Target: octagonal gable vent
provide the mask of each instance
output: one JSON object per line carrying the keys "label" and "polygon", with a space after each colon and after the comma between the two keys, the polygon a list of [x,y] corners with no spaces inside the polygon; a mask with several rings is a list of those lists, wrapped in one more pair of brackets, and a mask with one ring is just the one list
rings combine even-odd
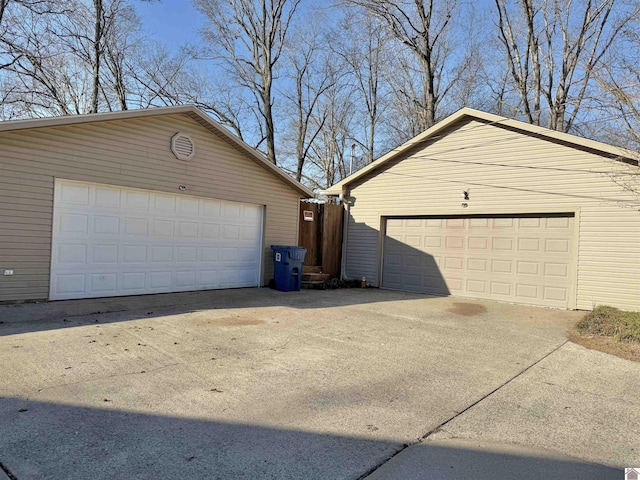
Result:
{"label": "octagonal gable vent", "polygon": [[181,160],[190,160],[194,156],[195,152],[195,146],[190,136],[184,133],[178,132],[172,137],[171,142],[171,150],[176,157]]}

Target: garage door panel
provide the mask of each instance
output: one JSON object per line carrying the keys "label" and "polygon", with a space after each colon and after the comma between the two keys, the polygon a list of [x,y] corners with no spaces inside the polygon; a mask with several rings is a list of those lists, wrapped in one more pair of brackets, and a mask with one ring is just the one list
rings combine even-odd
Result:
{"label": "garage door panel", "polygon": [[200,254],[200,260],[203,262],[216,262],[218,259],[218,253],[219,249],[216,247],[202,247]]}
{"label": "garage door panel", "polygon": [[521,237],[517,239],[517,245],[518,251],[523,252],[540,252],[541,248],[540,239],[534,238]]}
{"label": "garage door panel", "polygon": [[562,254],[570,252],[570,240],[562,238],[550,238],[545,240],[545,251],[548,253],[560,253]]}
{"label": "garage door panel", "polygon": [[459,218],[455,218],[453,219],[446,219],[445,222],[445,228],[450,229],[464,229],[465,227],[465,219]]}
{"label": "garage door panel", "polygon": [[468,237],[468,247],[470,250],[485,251],[489,248],[490,239],[483,237]]}
{"label": "garage door panel", "polygon": [[487,272],[488,259],[480,258],[467,258],[467,270],[472,271],[483,272]]}
{"label": "garage door panel", "polygon": [[539,293],[540,287],[536,285],[518,284],[516,286],[516,295],[519,297],[535,301],[540,299],[540,295]]}
{"label": "garage door panel", "polygon": [[160,213],[171,214],[175,213],[176,209],[176,198],[169,195],[155,194],[154,197],[152,207],[155,212]]}
{"label": "garage door panel", "polygon": [[403,277],[401,272],[397,272],[389,271],[386,275],[386,285],[390,288],[402,290],[403,288],[403,284],[402,279]]}
{"label": "garage door panel", "polygon": [[504,274],[511,274],[513,271],[513,261],[509,259],[495,259],[491,261],[491,273]]}
{"label": "garage door panel", "polygon": [[540,229],[542,224],[541,219],[539,218],[522,218],[518,219],[518,225],[520,229]]}
{"label": "garage door panel", "polygon": [[472,293],[479,295],[485,295],[487,291],[487,282],[480,280],[472,280],[468,279],[466,283],[466,290]]}
{"label": "garage door panel", "polygon": [[87,260],[87,246],[83,244],[63,244],[58,246],[57,251],[57,261],[61,264],[71,265],[76,264],[86,264]]}
{"label": "garage door panel", "polygon": [[60,195],[61,203],[73,205],[89,205],[89,186],[87,185],[66,183],[61,186]]}
{"label": "garage door panel", "polygon": [[491,245],[494,252],[498,251],[499,252],[512,252],[514,249],[514,239],[507,237],[493,237]]}
{"label": "garage door panel", "polygon": [[91,275],[90,279],[91,283],[91,290],[95,292],[104,293],[115,293],[117,290],[117,274],[113,273],[114,274],[97,274]]}
{"label": "garage door panel", "polygon": [[479,228],[481,229],[485,229],[488,227],[489,223],[489,219],[485,218],[470,218],[469,221],[469,229],[471,230]]}
{"label": "garage door panel", "polygon": [[92,249],[92,253],[91,260],[93,264],[118,264],[118,245],[94,245]]}
{"label": "garage door panel", "polygon": [[172,284],[172,271],[160,271],[158,272],[151,272],[149,276],[150,284],[151,289],[161,289],[170,288]]}
{"label": "garage door panel", "polygon": [[262,235],[262,206],[116,187],[57,180],[54,210],[54,228],[50,299],[77,298],[177,291],[211,288],[227,288],[259,285]]}
{"label": "garage door panel", "polygon": [[84,292],[85,288],[85,274],[60,274],[56,276],[54,287],[56,294],[78,294]]}
{"label": "garage door panel", "polygon": [[462,271],[464,267],[464,257],[458,257],[446,256],[445,259],[444,268],[448,270]]}
{"label": "garage door panel", "polygon": [[[551,215],[529,215],[519,216],[393,219],[394,228],[386,233],[383,257],[383,287],[433,294],[452,294],[566,308],[570,301],[573,285],[572,270],[575,258],[573,215],[568,214]],[[421,230],[422,245],[414,241],[418,230]],[[419,287],[415,275],[420,275],[422,279]],[[420,271],[415,271],[420,257]]]}
{"label": "garage door panel", "polygon": [[61,214],[58,226],[57,231],[61,233],[75,233],[86,234],[88,231],[88,215],[84,214],[71,214],[67,213],[65,214]]}
{"label": "garage door panel", "polygon": [[115,216],[97,215],[93,217],[93,227],[91,231],[96,234],[105,235],[120,235],[120,218]]}
{"label": "garage door panel", "polygon": [[221,206],[221,202],[214,200],[203,200],[203,211],[206,217],[216,218],[220,217]]}
{"label": "garage door panel", "polygon": [[500,296],[505,297],[509,297],[511,294],[511,287],[512,287],[511,283],[503,282],[497,282],[495,281],[490,283],[490,288],[491,294]]}
{"label": "garage door panel", "polygon": [[445,248],[450,249],[464,249],[465,247],[465,239],[464,237],[454,236],[446,236],[445,239]]}
{"label": "garage door panel", "polygon": [[546,225],[548,229],[558,229],[571,230],[571,217],[552,217],[546,219]]}
{"label": "garage door panel", "polygon": [[517,261],[517,268],[516,273],[519,275],[530,275],[537,276],[540,270],[540,266],[538,262],[534,261]]}
{"label": "garage door panel", "polygon": [[564,263],[551,263],[549,262],[544,264],[544,270],[545,276],[549,277],[553,277],[568,278],[569,274],[568,264]]}

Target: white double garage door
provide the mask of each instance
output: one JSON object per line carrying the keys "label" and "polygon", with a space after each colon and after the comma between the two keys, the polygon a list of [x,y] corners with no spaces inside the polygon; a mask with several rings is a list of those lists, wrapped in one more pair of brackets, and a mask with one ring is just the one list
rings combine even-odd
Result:
{"label": "white double garage door", "polygon": [[454,295],[499,300],[518,303],[565,308],[569,308],[575,291],[576,249],[574,214],[570,213],[550,214],[504,215],[412,218],[387,218],[383,255],[382,286],[388,288],[437,295]]}
{"label": "white double garage door", "polygon": [[224,288],[260,286],[263,219],[263,206],[206,198],[98,184],[55,180],[50,296],[52,300],[130,295]]}

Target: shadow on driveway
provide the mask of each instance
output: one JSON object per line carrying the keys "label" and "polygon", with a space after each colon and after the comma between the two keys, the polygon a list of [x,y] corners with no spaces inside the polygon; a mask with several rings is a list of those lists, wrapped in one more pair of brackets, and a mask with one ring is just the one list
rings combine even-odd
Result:
{"label": "shadow on driveway", "polygon": [[[239,478],[272,479],[357,479],[372,471],[404,447],[399,443],[379,438],[362,438],[198,419],[151,415],[108,408],[100,409],[25,400],[5,396],[0,401],[0,463],[19,480],[36,479],[176,479],[234,479]],[[373,474],[371,478],[432,479],[485,478],[554,479],[579,478],[619,479],[623,473],[616,469],[552,456],[522,454],[513,449],[504,451],[480,450],[464,444],[431,444],[427,442],[406,449]]]}
{"label": "shadow on driveway", "polygon": [[[0,305],[0,322],[2,326],[0,336],[72,327],[93,322],[109,323],[133,320],[150,316],[182,314],[207,310],[226,309],[230,310],[266,307],[286,307],[303,310],[316,309],[396,301],[410,299],[423,299],[428,297],[418,294],[374,289],[324,290],[304,290],[297,292],[281,292],[267,288],[247,288],[188,292],[94,299],[70,300],[36,303],[10,304]],[[111,313],[120,313],[123,315],[103,315]],[[92,315],[97,317],[81,319]]]}

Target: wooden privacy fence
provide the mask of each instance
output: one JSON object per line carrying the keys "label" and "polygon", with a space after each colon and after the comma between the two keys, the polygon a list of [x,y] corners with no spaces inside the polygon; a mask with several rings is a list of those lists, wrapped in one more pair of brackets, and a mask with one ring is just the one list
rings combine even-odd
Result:
{"label": "wooden privacy fence", "polygon": [[330,203],[313,203],[302,201],[300,206],[299,229],[299,245],[307,248],[307,254],[305,260],[305,266],[320,267],[322,272],[336,278],[340,276],[343,220],[343,206]]}

